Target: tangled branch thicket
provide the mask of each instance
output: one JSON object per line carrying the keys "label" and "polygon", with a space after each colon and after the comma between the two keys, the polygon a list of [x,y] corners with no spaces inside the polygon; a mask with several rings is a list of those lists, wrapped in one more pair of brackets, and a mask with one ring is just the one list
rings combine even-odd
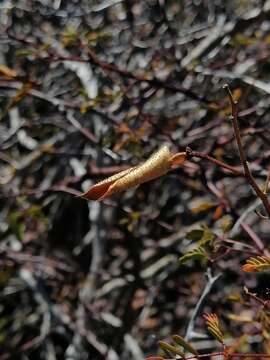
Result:
{"label": "tangled branch thicket", "polygon": [[[235,1],[117,0],[82,1],[46,0],[3,0],[0,5],[0,251],[0,359],[75,359],[141,360],[158,353],[158,343],[163,352],[160,357],[206,358],[210,356],[270,358],[269,242],[270,224],[269,187],[270,177],[269,104],[270,2],[250,0]],[[88,201],[79,196],[89,192],[102,202]],[[150,156],[160,148],[166,163]]]}

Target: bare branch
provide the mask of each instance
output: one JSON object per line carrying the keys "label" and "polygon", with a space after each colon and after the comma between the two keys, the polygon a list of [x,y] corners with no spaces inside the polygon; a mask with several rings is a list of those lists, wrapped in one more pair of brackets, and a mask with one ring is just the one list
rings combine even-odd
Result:
{"label": "bare branch", "polygon": [[228,84],[225,84],[224,87],[228,94],[231,105],[232,117],[231,115],[233,125],[234,133],[237,144],[241,162],[244,169],[245,177],[257,195],[261,200],[269,217],[270,217],[270,204],[266,195],[259,187],[251,173],[248,164],[242,143],[240,131],[237,120],[238,116],[237,101],[234,100],[233,96],[229,87]]}
{"label": "bare branch", "polygon": [[206,272],[207,282],[203,291],[194,309],[187,327],[185,338],[188,342],[194,335],[194,331],[195,321],[198,314],[206,298],[210,292],[213,286],[218,279],[221,275],[222,274],[218,274],[215,276],[213,276],[209,267]]}
{"label": "bare branch", "polygon": [[243,172],[236,169],[236,168],[229,165],[219,160],[214,158],[207,154],[202,152],[194,151],[191,148],[187,147],[186,150],[187,155],[190,157],[195,157],[203,159],[206,159],[211,162],[218,166],[228,170],[237,176],[245,176]]}

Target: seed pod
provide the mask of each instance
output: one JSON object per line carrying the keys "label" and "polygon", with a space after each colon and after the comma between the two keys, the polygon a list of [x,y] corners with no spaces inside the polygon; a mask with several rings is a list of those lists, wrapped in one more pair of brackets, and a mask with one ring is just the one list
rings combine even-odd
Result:
{"label": "seed pod", "polygon": [[183,163],[186,158],[186,153],[182,153],[172,154],[167,146],[164,145],[155,153],[150,156],[150,158],[140,165],[129,168],[114,175],[94,185],[87,191],[81,195],[81,197],[92,200],[102,200],[114,194],[128,189],[166,174],[171,169],[173,165],[178,165]]}

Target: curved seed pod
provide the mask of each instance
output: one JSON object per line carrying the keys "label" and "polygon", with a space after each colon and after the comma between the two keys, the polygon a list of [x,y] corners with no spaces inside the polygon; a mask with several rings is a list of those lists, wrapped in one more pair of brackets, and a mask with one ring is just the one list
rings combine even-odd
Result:
{"label": "curved seed pod", "polygon": [[166,174],[171,169],[172,165],[178,165],[184,162],[186,157],[186,153],[171,154],[168,147],[166,145],[161,147],[161,148],[142,164],[122,171],[96,184],[83,194],[82,193],[81,197],[92,200],[102,200],[114,194],[159,177]]}

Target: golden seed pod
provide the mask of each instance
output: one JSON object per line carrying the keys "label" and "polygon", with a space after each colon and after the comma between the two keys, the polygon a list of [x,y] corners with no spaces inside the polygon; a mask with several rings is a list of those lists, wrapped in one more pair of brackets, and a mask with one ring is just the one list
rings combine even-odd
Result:
{"label": "golden seed pod", "polygon": [[186,160],[186,153],[171,154],[169,150],[168,146],[164,145],[148,159],[143,163],[120,172],[94,185],[87,191],[81,195],[81,197],[92,200],[102,200],[114,194],[128,189],[166,174],[171,169],[173,165],[180,165]]}

